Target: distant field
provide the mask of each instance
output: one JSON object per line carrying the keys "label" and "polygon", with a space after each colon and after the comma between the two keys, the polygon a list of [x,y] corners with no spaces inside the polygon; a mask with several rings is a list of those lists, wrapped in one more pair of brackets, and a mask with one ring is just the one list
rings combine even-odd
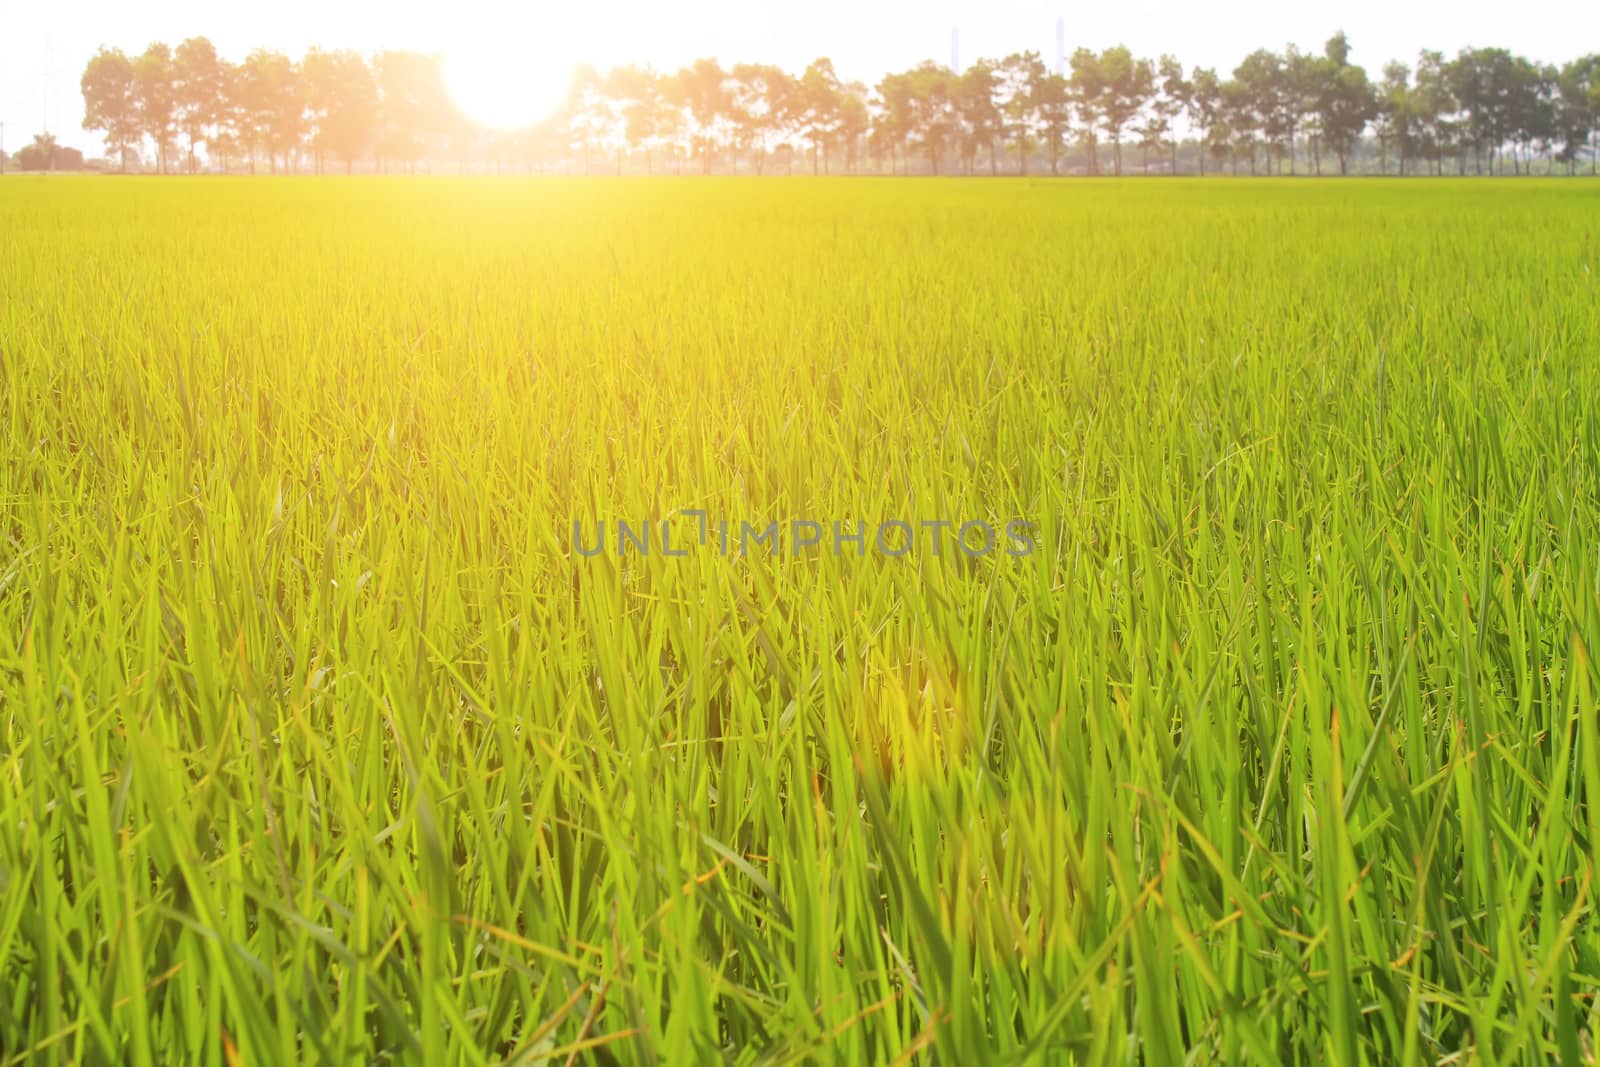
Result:
{"label": "distant field", "polygon": [[[0,197],[0,1062],[826,1063],[1578,1063],[1593,1055],[1600,962],[1593,861],[1600,816],[1600,185],[1578,182],[966,182],[7,179]],[[718,522],[780,532],[747,552],[720,547]],[[956,547],[944,522],[997,532],[987,554]],[[617,551],[617,521],[652,528],[651,553]],[[912,527],[903,556],[873,542],[892,519]]]}

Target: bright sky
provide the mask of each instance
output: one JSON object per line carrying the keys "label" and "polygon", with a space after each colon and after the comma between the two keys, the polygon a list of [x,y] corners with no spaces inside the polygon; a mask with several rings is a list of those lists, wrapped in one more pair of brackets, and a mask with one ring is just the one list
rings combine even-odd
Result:
{"label": "bright sky", "polygon": [[473,0],[268,0],[242,4],[216,0],[0,0],[0,112],[6,148],[14,151],[46,125],[62,142],[100,153],[99,135],[83,132],[78,76],[98,45],[118,46],[133,55],[155,39],[175,45],[188,35],[208,35],[224,56],[237,61],[256,45],[277,48],[297,57],[310,44],[370,51],[385,48],[444,51],[463,64],[513,41],[539,70],[564,70],[583,60],[603,68],[629,61],[672,70],[699,56],[778,63],[796,72],[817,55],[830,55],[842,77],[869,81],[927,58],[949,62],[952,28],[960,28],[960,61],[1034,48],[1053,63],[1056,18],[1065,17],[1067,50],[1124,43],[1143,55],[1173,52],[1188,66],[1202,64],[1229,71],[1248,50],[1292,43],[1311,50],[1340,27],[1352,38],[1355,59],[1375,74],[1389,58],[1411,59],[1424,46],[1452,52],[1467,45],[1500,45],[1544,61],[1559,62],[1600,47],[1600,5],[1580,0],[1347,0],[1335,9],[1265,0],[1135,0],[1082,6],[1055,0],[812,0],[780,5],[764,0],[615,0],[609,3]]}

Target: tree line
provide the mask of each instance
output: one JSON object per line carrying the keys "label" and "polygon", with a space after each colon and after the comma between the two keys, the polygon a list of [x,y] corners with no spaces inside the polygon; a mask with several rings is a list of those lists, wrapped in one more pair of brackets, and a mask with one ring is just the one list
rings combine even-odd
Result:
{"label": "tree line", "polygon": [[1390,62],[1376,79],[1350,60],[1350,43],[1341,31],[1318,52],[1255,50],[1227,74],[1167,57],[1140,58],[1125,47],[1076,50],[1063,71],[1050,71],[1035,51],[982,60],[959,72],[930,61],[868,84],[842,80],[825,57],[795,75],[774,65],[701,60],[670,74],[638,66],[575,70],[564,107],[530,129],[508,132],[477,127],[449,100],[439,57],[400,50],[363,54],[312,48],[297,62],[281,52],[259,48],[237,63],[224,60],[204,36],[172,47],[157,42],[135,57],[102,47],[81,76],[86,129],[103,132],[111,159],[124,165],[149,146],[157,172],[360,169],[414,173],[419,164],[493,170],[766,172],[799,168],[818,173],[1249,173],[1522,174],[1595,172],[1600,165],[1600,53],[1556,66],[1495,48],[1421,52],[1414,64]]}
{"label": "tree line", "polygon": [[0,174],[9,165],[20,171],[74,171],[85,169],[85,161],[81,150],[59,144],[54,136],[48,133],[42,133],[35,136],[32,142],[11,156],[0,150]]}

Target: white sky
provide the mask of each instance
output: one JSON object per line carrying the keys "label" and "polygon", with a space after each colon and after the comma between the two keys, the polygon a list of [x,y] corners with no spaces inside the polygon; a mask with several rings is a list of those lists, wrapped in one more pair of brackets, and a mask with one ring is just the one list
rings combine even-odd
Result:
{"label": "white sky", "polygon": [[1053,63],[1056,18],[1066,18],[1067,50],[1124,43],[1143,55],[1173,52],[1189,67],[1199,64],[1230,70],[1248,50],[1292,43],[1311,50],[1341,27],[1354,44],[1354,58],[1375,75],[1388,58],[1411,59],[1420,47],[1453,51],[1468,45],[1500,45],[1544,61],[1559,62],[1600,48],[1600,5],[1590,0],[1523,0],[1510,7],[1501,0],[1352,0],[1324,9],[1267,0],[1133,0],[1090,7],[1057,0],[817,0],[779,5],[768,0],[574,0],[566,4],[527,0],[453,0],[425,4],[410,0],[266,0],[242,5],[224,0],[0,0],[0,110],[6,149],[14,151],[46,125],[62,142],[100,153],[99,136],[83,131],[78,77],[95,48],[105,43],[135,54],[153,40],[177,41],[196,34],[208,35],[227,58],[238,60],[255,45],[278,48],[297,56],[308,46],[462,51],[516,41],[540,67],[566,69],[581,60],[603,67],[633,61],[671,70],[697,57],[774,62],[797,71],[818,54],[830,56],[843,77],[868,81],[926,58],[949,62],[951,29],[959,27],[961,62],[1032,48]]}

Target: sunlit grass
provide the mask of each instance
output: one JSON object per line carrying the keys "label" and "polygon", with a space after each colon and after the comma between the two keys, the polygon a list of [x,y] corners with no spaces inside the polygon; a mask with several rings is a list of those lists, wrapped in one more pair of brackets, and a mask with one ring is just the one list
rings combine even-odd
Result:
{"label": "sunlit grass", "polygon": [[[1595,721],[1600,450],[1600,191],[1578,183],[1189,183],[6,181],[0,189],[0,1046],[4,1062],[784,1062],[1425,1062],[1540,1063],[1591,1056],[1597,959],[1591,846],[1600,838],[1600,740]],[[572,523],[670,518],[692,508],[735,521],[1031,518],[1041,543],[1031,556],[577,557]]]}

